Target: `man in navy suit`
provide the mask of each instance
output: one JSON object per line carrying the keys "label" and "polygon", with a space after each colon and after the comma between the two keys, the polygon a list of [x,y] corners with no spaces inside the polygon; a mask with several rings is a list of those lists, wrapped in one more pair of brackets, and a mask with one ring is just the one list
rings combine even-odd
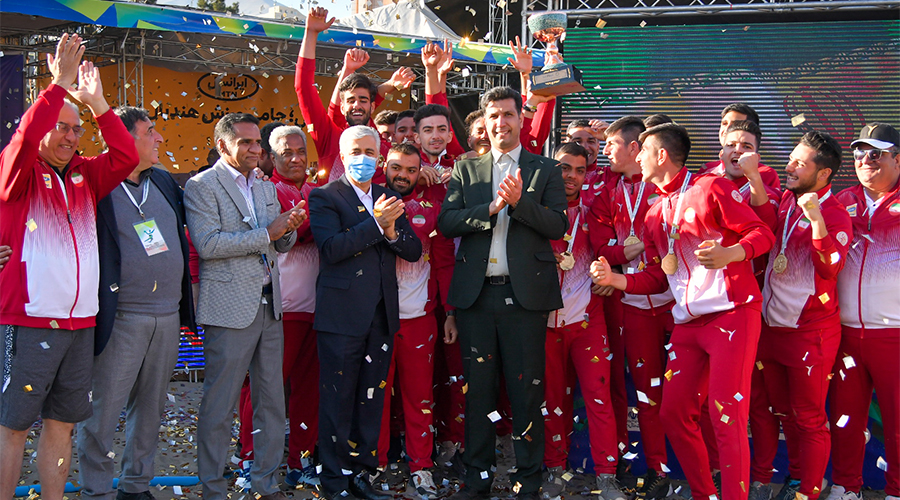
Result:
{"label": "man in navy suit", "polygon": [[393,336],[399,328],[399,303],[395,263],[397,256],[410,262],[418,261],[423,247],[404,216],[404,205],[399,194],[371,182],[376,169],[380,138],[376,130],[359,124],[344,130],[340,138],[340,157],[347,170],[341,177],[310,193],[309,202],[311,229],[320,253],[320,271],[317,282],[315,328],[318,333],[318,353],[320,362],[319,453],[323,469],[319,477],[326,498],[339,498],[348,494],[367,500],[390,500],[392,496],[375,492],[367,477],[377,466],[376,448]]}

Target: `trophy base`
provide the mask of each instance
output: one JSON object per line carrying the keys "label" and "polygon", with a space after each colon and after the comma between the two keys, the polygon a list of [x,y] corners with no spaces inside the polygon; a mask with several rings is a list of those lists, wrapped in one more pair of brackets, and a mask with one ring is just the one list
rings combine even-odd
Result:
{"label": "trophy base", "polygon": [[582,76],[581,71],[574,66],[567,64],[555,65],[531,73],[529,77],[531,81],[531,92],[537,95],[550,96],[560,96],[579,92],[585,90],[585,88],[582,83]]}

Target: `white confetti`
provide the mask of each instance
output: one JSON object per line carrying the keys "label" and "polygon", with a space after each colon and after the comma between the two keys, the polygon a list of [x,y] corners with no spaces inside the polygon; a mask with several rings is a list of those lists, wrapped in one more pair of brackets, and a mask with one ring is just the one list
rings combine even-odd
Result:
{"label": "white confetti", "polygon": [[662,463],[660,463],[660,470],[665,473],[670,473],[671,471],[667,466],[666,464]]}
{"label": "white confetti", "polygon": [[167,397],[170,402],[174,403],[176,402],[175,397],[173,394],[167,394]]}
{"label": "white confetti", "polygon": [[500,413],[495,410],[488,414],[487,416],[491,421],[495,423],[501,419]]}
{"label": "white confetti", "polygon": [[644,392],[637,390],[639,391],[636,391],[638,401],[647,404],[649,404],[649,400],[647,396]]}
{"label": "white confetti", "polygon": [[45,341],[46,342],[41,342],[40,345],[44,350],[49,349],[49,344]]}
{"label": "white confetti", "polygon": [[843,358],[843,362],[846,368],[850,369],[856,366],[853,357],[848,355]]}
{"label": "white confetti", "polygon": [[841,428],[845,427],[849,420],[849,416],[845,414],[840,417],[836,423],[837,426]]}
{"label": "white confetti", "polygon": [[637,453],[632,452],[628,452],[623,455],[622,458],[626,460],[631,460],[635,459],[638,455]]}
{"label": "white confetti", "polygon": [[737,401],[741,401],[743,398],[742,394],[739,392],[735,394],[734,397]]}
{"label": "white confetti", "polygon": [[367,389],[367,398],[371,400],[372,399],[374,398],[374,388],[371,388],[371,387]]}
{"label": "white confetti", "polygon": [[487,471],[483,471],[480,473],[480,477],[483,479],[488,479],[489,475]]}
{"label": "white confetti", "polygon": [[883,471],[887,471],[888,469],[888,464],[883,457],[879,456],[876,462],[877,467]]}
{"label": "white confetti", "polygon": [[660,385],[661,383],[661,379],[658,377],[653,377],[655,378],[651,378],[651,382],[650,383],[651,387],[656,387]]}
{"label": "white confetti", "polygon": [[176,485],[174,486],[173,487],[173,492],[174,494],[179,496],[183,495],[183,494],[181,486],[177,485]]}
{"label": "white confetti", "polygon": [[252,435],[255,435],[261,432],[261,429],[258,428],[251,432]]}

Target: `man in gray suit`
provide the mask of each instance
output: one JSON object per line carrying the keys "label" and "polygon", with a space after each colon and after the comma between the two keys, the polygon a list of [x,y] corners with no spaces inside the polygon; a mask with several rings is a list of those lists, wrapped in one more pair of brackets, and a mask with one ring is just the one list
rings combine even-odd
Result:
{"label": "man in gray suit", "polygon": [[200,290],[196,322],[204,325],[206,365],[203,396],[198,421],[198,472],[205,500],[223,500],[226,496],[227,483],[223,475],[230,438],[232,413],[244,378],[249,366],[254,424],[262,431],[254,438],[255,458],[251,471],[251,483],[260,500],[276,500],[285,498],[274,477],[283,456],[284,403],[282,373],[283,336],[281,322],[282,309],[276,252],[286,253],[296,242],[294,230],[307,218],[303,203],[282,214],[273,183],[257,179],[254,170],[258,163],[261,149],[258,119],[250,114],[232,113],[223,117],[215,127],[216,146],[221,156],[212,168],[190,179],[186,185],[184,197],[188,228],[200,258]]}
{"label": "man in gray suit", "polygon": [[544,399],[545,334],[549,311],[562,307],[556,260],[549,241],[562,238],[568,226],[565,191],[560,171],[556,161],[529,153],[521,147],[522,101],[520,94],[509,87],[495,87],[483,95],[481,100],[491,151],[479,157],[458,162],[453,171],[439,219],[439,228],[447,238],[461,237],[447,302],[456,309],[464,376],[467,381],[465,431],[466,487],[450,498],[454,500],[482,500],[489,497],[495,460],[494,448],[500,373],[504,374],[513,416],[513,432],[517,471],[510,476],[519,500],[537,500],[542,481],[541,468],[543,457],[543,419],[540,406]]}

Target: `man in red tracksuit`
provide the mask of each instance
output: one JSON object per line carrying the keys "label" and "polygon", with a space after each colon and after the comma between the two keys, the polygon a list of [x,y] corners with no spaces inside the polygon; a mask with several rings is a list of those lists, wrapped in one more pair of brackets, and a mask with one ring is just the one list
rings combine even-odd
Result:
{"label": "man in red tracksuit", "polygon": [[587,165],[588,154],[585,148],[573,143],[565,143],[558,148],[555,157],[561,168],[568,205],[569,229],[564,238],[550,242],[558,263],[561,290],[564,307],[550,313],[545,344],[544,464],[550,473],[542,489],[544,495],[552,498],[562,493],[570,443],[569,437],[573,424],[573,381],[577,375],[586,406],[592,456],[597,477],[597,486],[605,500],[625,500],[615,477],[618,455],[615,420],[610,397],[610,350],[603,313],[603,297],[592,292],[592,284],[588,270],[594,254],[590,244],[587,207],[581,203],[580,196]]}
{"label": "man in red tracksuit", "polygon": [[[9,144],[0,153],[0,241],[11,246],[12,256],[0,275],[0,323],[3,368],[0,395],[0,498],[12,499],[19,476],[28,431],[40,415],[44,422],[37,454],[37,467],[42,483],[42,498],[61,500],[71,463],[73,425],[90,417],[95,318],[99,309],[98,291],[100,278],[96,213],[97,202],[113,191],[137,166],[140,160],[133,137],[105,100],[99,72],[90,62],[81,62],[85,48],[79,35],[62,34],[54,54],[48,55],[47,62],[53,80],[25,113]],[[89,107],[110,150],[96,157],[83,157],[75,153],[84,131],[77,106],[65,100],[67,94]]]}
{"label": "man in red tracksuit", "polygon": [[[434,311],[440,286],[442,299],[447,296],[454,260],[454,242],[443,237],[437,230],[437,219],[441,202],[430,200],[415,191],[420,167],[420,151],[409,142],[393,145],[389,152],[385,164],[387,187],[402,195],[408,220],[423,246],[422,256],[418,261],[398,263],[397,269],[400,315],[400,328],[395,335],[393,353],[385,388],[385,399],[378,448],[380,466],[386,465],[389,445],[391,399],[395,383],[402,401],[404,425],[406,433],[406,453],[409,458],[410,472],[410,486],[417,494],[426,498],[437,498],[437,489],[432,478],[433,414],[434,401],[432,379],[434,368],[434,355],[438,332]],[[443,340],[448,343],[455,342],[455,333],[448,331]],[[444,308],[451,314],[450,308],[444,302]]]}
{"label": "man in red tracksuit", "polygon": [[[665,346],[674,326],[671,311],[675,299],[668,288],[664,293],[649,295],[622,294],[622,316],[629,320],[622,323],[622,334],[630,372],[638,393],[637,404],[641,438],[649,470],[638,493],[644,498],[664,498],[672,492],[666,472],[667,456],[665,437],[659,415],[662,400],[666,355]],[[609,160],[611,171],[619,176],[618,180],[602,186],[593,204],[588,220],[592,245],[597,255],[605,257],[611,266],[622,266],[625,275],[642,271],[648,265],[642,240],[645,234],[644,219],[651,206],[659,200],[654,186],[641,181],[641,168],[636,159],[641,147],[637,138],[645,129],[642,119],[634,116],[625,116],[612,123],[607,130],[604,151]]]}
{"label": "man in red tracksuit", "polygon": [[[758,124],[750,120],[732,120],[725,130],[720,153],[721,167],[712,171],[710,175],[719,175],[735,183],[745,203],[774,231],[777,224],[777,208],[782,195],[764,182],[763,173],[769,168],[759,164],[759,147],[762,135]],[[779,434],[779,423],[777,417],[772,413],[764,385],[762,373],[757,367],[751,376],[750,427],[753,438],[752,448],[750,500],[770,500],[772,496],[771,480],[773,473],[772,463],[777,453]],[[711,467],[714,471],[719,469],[718,451],[713,439],[706,439],[714,435],[710,418],[703,418],[701,422],[710,456]],[[757,281],[762,288],[767,256],[763,255],[751,262]],[[708,415],[708,406],[704,406],[704,415]]]}
{"label": "man in red tracksuit", "polygon": [[611,273],[608,261],[602,257],[593,263],[591,270],[595,283],[635,294],[661,293],[670,286],[676,301],[672,311],[675,326],[668,355],[661,418],[666,433],[686,474],[694,498],[717,498],[717,489],[711,478],[707,452],[698,422],[703,401],[709,401],[722,467],[722,491],[725,499],[746,498],[749,485],[749,447],[747,437],[750,380],[759,330],[760,289],[753,278],[750,261],[768,251],[774,239],[771,231],[742,200],[734,184],[715,176],[693,176],[684,166],[691,145],[687,132],[682,126],[670,123],[650,128],[638,137],[642,144],[638,157],[644,181],[655,184],[663,197],[648,212],[644,222],[644,244],[648,264],[643,271],[632,274]]}
{"label": "man in red tracksuit", "polygon": [[852,225],[846,209],[831,193],[831,181],[841,166],[841,147],[829,134],[813,131],[804,135],[791,154],[786,169],[786,190],[779,205],[775,245],[770,252],[765,278],[763,310],[764,325],[761,336],[759,354],[766,390],[774,412],[780,418],[788,447],[790,477],[777,498],[805,500],[818,498],[830,451],[830,439],[825,408],[828,379],[837,352],[841,332],[837,293],[837,275],[843,267],[852,235]]}
{"label": "man in red tracksuit", "polygon": [[836,197],[847,209],[853,225],[853,236],[843,269],[838,276],[838,294],[842,327],[842,334],[830,389],[830,428],[832,436],[832,488],[828,500],[861,500],[862,473],[865,451],[864,432],[866,428],[873,387],[877,395],[883,421],[887,483],[885,490],[888,500],[900,500],[900,362],[900,232],[900,135],[893,126],[883,123],[872,123],[863,127],[858,140],[851,143],[859,185],[841,191]]}

